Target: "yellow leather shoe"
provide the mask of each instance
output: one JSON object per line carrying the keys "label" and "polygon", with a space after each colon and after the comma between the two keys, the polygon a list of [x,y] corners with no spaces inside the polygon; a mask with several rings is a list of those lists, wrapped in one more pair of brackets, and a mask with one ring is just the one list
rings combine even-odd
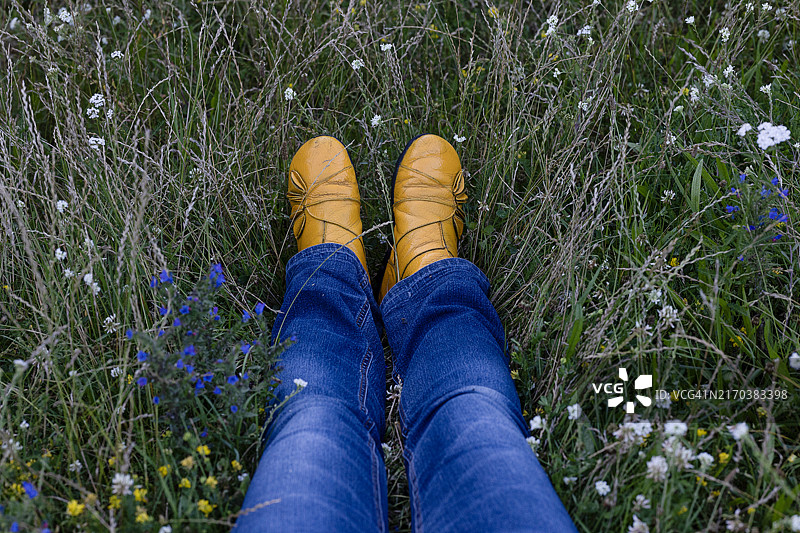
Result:
{"label": "yellow leather shoe", "polygon": [[457,153],[450,143],[439,136],[428,134],[417,137],[409,143],[398,161],[392,183],[394,228],[394,246],[389,252],[378,295],[379,302],[394,284],[418,271],[423,267],[441,259],[457,257],[457,244],[463,232],[464,222],[463,204],[467,199],[461,164]]}
{"label": "yellow leather shoe", "polygon": [[337,243],[345,245],[354,252],[366,270],[366,262],[360,215],[360,197],[354,169],[346,149],[337,139],[325,135],[308,140],[297,152],[290,163],[287,196],[290,202],[293,231],[298,243],[298,251],[320,243]]}

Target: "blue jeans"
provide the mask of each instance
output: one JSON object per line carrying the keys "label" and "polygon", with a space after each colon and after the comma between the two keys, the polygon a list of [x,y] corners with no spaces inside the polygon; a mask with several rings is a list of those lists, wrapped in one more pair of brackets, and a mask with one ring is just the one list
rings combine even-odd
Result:
{"label": "blue jeans", "polygon": [[528,432],[509,370],[502,324],[487,296],[489,281],[471,262],[458,258],[437,261],[393,286],[378,308],[366,272],[350,249],[328,243],[306,248],[288,261],[285,299],[273,331],[274,339],[295,336],[298,341],[283,352],[276,396],[282,399],[295,390],[295,377],[309,383],[277,413],[267,429],[265,451],[249,487],[235,532],[280,531],[370,532],[388,530],[387,483],[381,441],[385,428],[386,367],[379,331],[384,324],[393,356],[393,379],[402,385],[399,412],[405,444],[404,458],[409,485],[413,529],[418,532],[577,531],[526,439]]}

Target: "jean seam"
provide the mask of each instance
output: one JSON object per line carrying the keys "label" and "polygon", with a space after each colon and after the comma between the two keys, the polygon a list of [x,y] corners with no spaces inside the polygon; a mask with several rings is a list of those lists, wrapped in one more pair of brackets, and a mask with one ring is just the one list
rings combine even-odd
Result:
{"label": "jean seam", "polygon": [[378,488],[379,486],[379,471],[380,463],[375,442],[368,430],[368,435],[367,436],[370,448],[371,463],[372,469],[371,475],[372,479],[373,495],[373,500],[378,521],[378,532],[385,533],[384,523],[383,508],[381,504],[381,493]]}
{"label": "jean seam", "polygon": [[421,501],[419,496],[417,475],[414,465],[414,453],[405,447],[404,454],[406,459],[407,471],[407,475],[409,487],[409,493],[412,500],[413,524],[414,524],[413,531],[416,533],[423,533],[423,528],[421,506]]}

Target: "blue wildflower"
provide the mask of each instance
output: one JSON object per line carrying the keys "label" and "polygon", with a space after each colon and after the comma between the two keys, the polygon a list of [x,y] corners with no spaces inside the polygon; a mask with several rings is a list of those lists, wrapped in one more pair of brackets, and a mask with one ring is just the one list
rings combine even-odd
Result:
{"label": "blue wildflower", "polygon": [[252,346],[251,344],[244,342],[242,342],[241,349],[241,350],[243,354],[247,354],[250,350]]}
{"label": "blue wildflower", "polygon": [[186,372],[190,374],[193,372],[194,368],[194,366],[190,364],[186,364],[185,366]]}
{"label": "blue wildflower", "polygon": [[196,355],[196,351],[194,345],[193,344],[186,346],[183,351],[183,354],[188,356],[192,356]]}
{"label": "blue wildflower", "polygon": [[133,338],[133,330],[131,329],[127,329],[125,334],[126,334],[127,339],[129,339],[129,340]]}
{"label": "blue wildflower", "polygon": [[238,377],[234,375],[232,375],[227,378],[227,383],[232,385],[238,382]]}
{"label": "blue wildflower", "polygon": [[140,350],[140,351],[137,352],[137,358],[139,362],[143,362],[147,360],[148,358],[148,354],[145,352]]}
{"label": "blue wildflower", "polygon": [[164,283],[173,283],[173,278],[171,274],[166,270],[162,270],[159,277],[161,282]]}
{"label": "blue wildflower", "polygon": [[10,529],[11,533],[18,533],[19,531],[19,525],[16,521],[12,523]]}
{"label": "blue wildflower", "polygon": [[746,179],[746,175],[747,174],[744,173],[740,174],[739,179],[740,183],[744,183]]}
{"label": "blue wildflower", "polygon": [[731,187],[731,193],[736,194],[738,196],[739,196],[739,192],[738,191],[735,187]]}
{"label": "blue wildflower", "polygon": [[157,287],[158,283],[156,276],[152,276],[152,278],[150,282],[150,287],[153,288]]}
{"label": "blue wildflower", "polygon": [[766,187],[762,187],[761,193],[761,197],[764,198],[768,197],[771,193],[771,190],[767,189]]}
{"label": "blue wildflower", "polygon": [[234,405],[231,405],[230,409],[232,413],[236,413],[238,410],[238,406]]}
{"label": "blue wildflower", "polygon": [[733,213],[737,211],[739,211],[740,208],[737,206],[726,205],[726,211],[729,213]]}
{"label": "blue wildflower", "polygon": [[183,359],[179,359],[176,363],[175,365],[177,369],[181,369],[185,367]]}
{"label": "blue wildflower", "polygon": [[258,303],[257,303],[254,310],[257,316],[261,316],[266,306],[262,303],[260,302]]}
{"label": "blue wildflower", "polygon": [[183,324],[182,323],[180,319],[176,317],[173,322],[173,327],[179,327]]}
{"label": "blue wildflower", "polygon": [[190,311],[190,307],[187,305],[183,305],[179,310],[181,314],[188,314]]}
{"label": "blue wildflower", "polygon": [[203,438],[204,438],[208,436],[208,432],[207,429],[205,429],[200,433],[200,437]]}
{"label": "blue wildflower", "polygon": [[218,387],[220,386],[216,386],[213,392],[216,395],[218,395],[222,393],[222,390]]}
{"label": "blue wildflower", "polygon": [[159,396],[154,396],[153,399],[153,404],[158,405],[160,403],[160,399]]}
{"label": "blue wildflower", "polygon": [[141,387],[145,386],[146,385],[148,381],[146,377],[139,377],[141,378],[137,379],[137,385]]}
{"label": "blue wildflower", "polygon": [[246,380],[250,377],[249,376],[248,372],[245,372],[242,377],[242,379]]}
{"label": "blue wildflower", "polygon": [[788,188],[784,189],[780,189],[779,187],[778,191],[777,191],[779,196],[783,198],[788,198],[789,190]]}
{"label": "blue wildflower", "polygon": [[27,481],[23,481],[22,486],[29,498],[29,499],[33,499],[34,498],[38,495],[38,491],[37,490],[31,483]]}
{"label": "blue wildflower", "polygon": [[251,316],[248,311],[244,311],[242,317],[242,322],[244,323],[248,322],[251,317]]}
{"label": "blue wildflower", "polygon": [[159,329],[158,333],[158,337],[160,337],[164,335],[165,331],[163,329]]}
{"label": "blue wildflower", "polygon": [[168,309],[164,307],[160,307],[159,310],[159,314],[162,316],[168,315],[169,311]]}
{"label": "blue wildflower", "polygon": [[779,179],[776,175],[771,181],[772,185],[777,186],[778,186],[779,182]]}
{"label": "blue wildflower", "polygon": [[211,382],[213,379],[213,373],[207,373],[202,376],[204,381],[207,382]]}
{"label": "blue wildflower", "polygon": [[222,268],[220,264],[214,264],[211,268],[209,279],[214,283],[216,288],[218,288],[227,280],[222,272]]}
{"label": "blue wildflower", "polygon": [[197,380],[195,386],[196,389],[203,389],[205,386],[202,380]]}
{"label": "blue wildflower", "polygon": [[782,234],[778,234],[771,240],[776,241],[777,241],[781,239],[783,236]]}

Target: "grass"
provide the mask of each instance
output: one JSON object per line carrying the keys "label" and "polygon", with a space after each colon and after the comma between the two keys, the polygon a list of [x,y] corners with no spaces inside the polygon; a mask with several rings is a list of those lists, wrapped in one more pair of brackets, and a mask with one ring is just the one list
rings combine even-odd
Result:
{"label": "grass", "polygon": [[[327,2],[104,2],[43,4],[0,2],[0,227],[0,442],[0,528],[70,530],[217,531],[232,525],[260,453],[258,438],[273,377],[268,364],[276,352],[262,343],[282,299],[284,265],[295,251],[284,194],[286,171],[295,149],[314,135],[334,135],[347,145],[360,182],[369,266],[376,270],[390,235],[388,185],[395,159],[410,138],[426,131],[454,140],[468,178],[467,230],[459,252],[484,270],[493,283],[492,299],[506,326],[512,353],[512,371],[527,418],[535,418],[532,445],[580,531],[800,531],[798,437],[798,372],[789,357],[800,348],[798,312],[797,166],[800,155],[799,9],[795,3],[712,2],[624,1],[455,3]],[[655,390],[779,390],[780,398],[671,399],[627,415],[591,386],[616,381],[620,366],[632,377],[652,373]],[[386,404],[391,529],[407,532],[410,521],[395,397]],[[241,378],[223,395],[194,395],[187,375],[173,370],[174,354],[187,347],[190,328],[194,344],[221,355],[197,365]],[[785,125],[793,137],[770,148],[757,145],[758,124]],[[179,328],[158,311],[188,296],[199,298]],[[212,264],[221,264],[227,281],[218,288],[208,275]],[[102,108],[89,103],[94,94],[102,95]],[[219,322],[205,310],[218,305]],[[747,434],[729,427],[746,422]],[[736,134],[745,121],[754,131]]]}

